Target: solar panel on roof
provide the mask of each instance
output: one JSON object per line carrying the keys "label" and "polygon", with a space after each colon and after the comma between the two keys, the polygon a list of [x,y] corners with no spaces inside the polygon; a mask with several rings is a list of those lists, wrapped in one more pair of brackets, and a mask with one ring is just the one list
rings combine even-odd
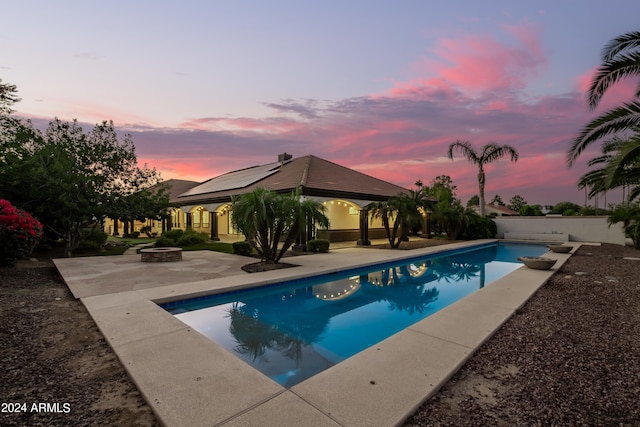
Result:
{"label": "solar panel on roof", "polygon": [[275,162],[269,164],[252,167],[232,172],[218,176],[183,193],[179,197],[191,196],[241,188],[246,187],[267,177],[275,173],[280,169],[281,162]]}

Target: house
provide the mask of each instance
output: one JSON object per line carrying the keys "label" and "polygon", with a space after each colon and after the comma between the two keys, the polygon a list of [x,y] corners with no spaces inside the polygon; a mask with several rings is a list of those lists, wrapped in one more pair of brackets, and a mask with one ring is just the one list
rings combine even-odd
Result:
{"label": "house", "polygon": [[[162,183],[169,188],[170,200],[199,184],[199,182],[186,180],[170,179]],[[129,224],[123,223],[120,221],[107,218],[104,225],[104,231],[109,235],[117,236],[121,234],[125,235],[129,233]],[[139,231],[142,227],[147,226],[151,227],[151,230],[159,235],[164,230],[162,222],[160,221],[149,219],[143,222],[141,221],[134,221],[131,225],[131,231]]]}
{"label": "house", "polygon": [[[485,215],[489,215],[494,214],[497,216],[518,216],[521,215],[517,212],[507,208],[498,204],[485,204]],[[479,206],[472,206],[473,210],[477,213],[479,213]]]}
{"label": "house", "polygon": [[324,204],[331,224],[329,230],[307,230],[305,241],[310,238],[324,238],[330,241],[356,241],[363,245],[369,244],[369,239],[386,237],[380,220],[370,220],[362,208],[371,202],[385,201],[390,197],[409,191],[402,187],[348,168],[327,160],[311,155],[295,158],[284,152],[274,162],[250,167],[226,173],[194,185],[185,184],[182,192],[174,191],[170,201],[172,207],[170,217],[157,231],[173,228],[184,229],[188,227],[200,232],[206,232],[215,240],[221,239],[226,240],[240,235],[233,226],[231,206],[233,197],[249,192],[259,187],[282,193],[289,193],[299,188],[303,197],[312,198]]}

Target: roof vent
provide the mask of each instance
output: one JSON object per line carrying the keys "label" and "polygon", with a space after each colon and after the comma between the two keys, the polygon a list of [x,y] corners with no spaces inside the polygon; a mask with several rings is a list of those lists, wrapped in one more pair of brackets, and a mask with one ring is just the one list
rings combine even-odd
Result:
{"label": "roof vent", "polygon": [[286,153],[279,154],[278,156],[278,160],[281,164],[282,163],[291,159],[292,159],[293,156],[292,155],[285,152]]}

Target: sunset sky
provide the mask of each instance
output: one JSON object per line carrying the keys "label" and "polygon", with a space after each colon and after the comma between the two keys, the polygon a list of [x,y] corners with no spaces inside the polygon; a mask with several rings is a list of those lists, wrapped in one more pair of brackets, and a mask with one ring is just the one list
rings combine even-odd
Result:
{"label": "sunset sky", "polygon": [[[486,199],[498,194],[506,202],[518,193],[530,204],[553,204],[566,200],[584,204],[584,192],[575,185],[599,147],[583,154],[575,166],[567,168],[565,151],[582,126],[603,110],[630,98],[638,83],[630,80],[613,87],[596,112],[588,111],[585,94],[604,45],[619,34],[638,30],[639,0],[514,1],[374,1],[275,1],[25,1],[4,3],[0,28],[0,79],[17,86],[22,101],[15,106],[16,114],[31,118],[38,127],[55,117],[92,124],[111,119],[120,131],[131,133],[139,160],[160,171],[164,179],[177,178],[201,181],[235,169],[276,161],[278,153],[287,152],[297,157],[311,154],[409,188],[419,179],[428,184],[438,175],[450,175],[463,201],[477,193],[477,168],[460,156],[450,161],[446,156],[449,143],[467,139],[478,148],[490,141],[517,147],[521,158],[513,165],[506,158],[487,167]],[[619,193],[608,195],[608,203],[621,201]]]}

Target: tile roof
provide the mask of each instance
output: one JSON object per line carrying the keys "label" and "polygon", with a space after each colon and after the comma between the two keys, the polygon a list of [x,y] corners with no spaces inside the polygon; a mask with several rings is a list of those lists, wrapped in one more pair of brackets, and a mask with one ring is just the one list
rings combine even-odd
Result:
{"label": "tile roof", "polygon": [[[301,187],[303,194],[313,196],[353,198],[372,200],[385,200],[389,197],[407,191],[407,189],[312,155],[308,155],[303,157],[295,158],[280,163],[257,166],[227,173],[211,179],[171,199],[171,203],[185,203],[208,202],[229,200],[232,196],[245,193],[259,187],[279,192],[286,192]],[[277,166],[274,170],[271,165]]]}
{"label": "tile roof", "polygon": [[[488,212],[493,212],[504,215],[509,216],[517,216],[521,215],[519,213],[508,208],[504,206],[491,204],[485,204],[485,210]],[[478,208],[477,206],[478,210],[479,212],[479,206]],[[475,206],[474,209],[476,208]]]}
{"label": "tile roof", "polygon": [[170,192],[170,199],[172,199],[194,187],[199,185],[200,183],[196,181],[183,180],[175,179],[168,179],[170,180],[163,181],[162,184],[166,184],[169,188]]}

